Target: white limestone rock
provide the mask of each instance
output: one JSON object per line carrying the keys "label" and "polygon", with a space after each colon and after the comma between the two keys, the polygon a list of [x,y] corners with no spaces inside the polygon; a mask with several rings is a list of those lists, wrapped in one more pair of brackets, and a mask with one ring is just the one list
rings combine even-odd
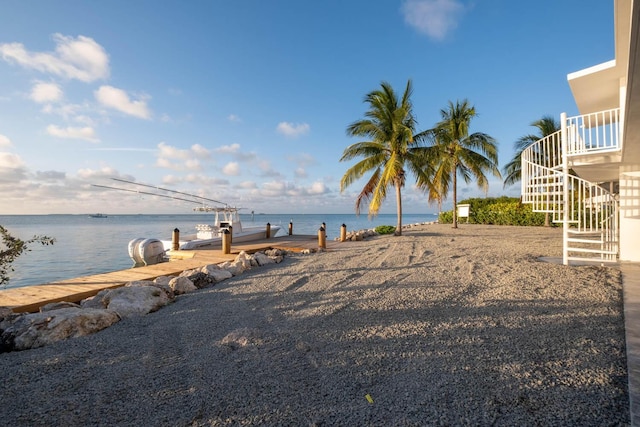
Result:
{"label": "white limestone rock", "polygon": [[200,271],[208,275],[212,275],[212,272],[220,270],[220,268],[218,265],[214,264],[210,264],[201,268]]}
{"label": "white limestone rock", "polygon": [[209,276],[213,278],[215,282],[219,282],[227,279],[232,277],[233,276],[231,272],[227,270],[219,269],[210,272]]}
{"label": "white limestone rock", "polygon": [[169,282],[175,277],[169,276],[160,276],[155,279],[154,280],[153,282],[160,285],[169,285]]}
{"label": "white limestone rock", "polygon": [[2,333],[0,340],[0,348],[5,351],[18,350],[23,350],[40,347],[65,339],[84,336],[97,332],[110,326],[121,319],[115,311],[98,309],[84,309],[76,307],[69,307],[50,311],[22,315],[15,318],[11,321],[7,320],[0,322],[0,329]]}
{"label": "white limestone rock", "polygon": [[185,277],[177,277],[170,280],[168,284],[176,295],[180,295],[194,291],[198,289],[189,278]]}
{"label": "white limestone rock", "polygon": [[116,312],[120,317],[125,318],[144,315],[148,313],[153,312],[168,304],[170,300],[165,291],[154,286],[129,286],[110,290],[103,298],[103,304],[106,304],[106,308]]}
{"label": "white limestone rock", "polygon": [[235,261],[233,262],[226,261],[220,265],[220,268],[224,270],[228,271],[234,276],[236,276],[243,273],[244,271],[243,263]]}
{"label": "white limestone rock", "polygon": [[236,263],[240,263],[242,266],[244,270],[250,269],[252,266],[251,260],[253,259],[244,251],[241,251],[235,259],[234,262]]}
{"label": "white limestone rock", "polygon": [[271,258],[265,254],[260,252],[256,252],[253,256],[259,266],[262,266],[275,263],[275,260]]}
{"label": "white limestone rock", "polygon": [[166,293],[168,298],[172,301],[175,297],[175,295],[172,288],[167,284],[159,283],[154,281],[142,280],[140,281],[132,281],[125,284],[125,287],[151,286],[160,289]]}

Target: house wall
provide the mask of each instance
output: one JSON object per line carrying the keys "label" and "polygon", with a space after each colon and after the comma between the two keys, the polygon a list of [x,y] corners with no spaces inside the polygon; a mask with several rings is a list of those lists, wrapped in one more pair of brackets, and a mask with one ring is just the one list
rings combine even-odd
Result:
{"label": "house wall", "polygon": [[628,165],[621,168],[619,185],[620,209],[620,261],[627,261],[640,262],[640,164],[634,166]]}

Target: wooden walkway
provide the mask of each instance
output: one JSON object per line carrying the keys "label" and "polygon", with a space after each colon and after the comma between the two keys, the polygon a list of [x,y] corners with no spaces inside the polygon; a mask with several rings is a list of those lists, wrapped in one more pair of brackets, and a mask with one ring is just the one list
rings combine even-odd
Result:
{"label": "wooden walkway", "polygon": [[[49,303],[64,301],[71,302],[78,302],[84,299],[95,295],[102,290],[124,286],[128,281],[147,280],[152,280],[160,276],[179,275],[182,271],[202,267],[206,265],[223,263],[234,259],[240,251],[251,253],[271,248],[275,248],[296,251],[318,248],[318,241],[317,236],[292,235],[272,238],[246,243],[232,244],[231,254],[223,254],[221,249],[206,249],[175,251],[169,251],[171,261],[154,265],[127,269],[108,273],[81,277],[38,285],[0,290],[0,307],[10,308],[15,312],[37,312],[39,308]],[[332,241],[327,241],[327,248],[330,249],[339,243]]]}

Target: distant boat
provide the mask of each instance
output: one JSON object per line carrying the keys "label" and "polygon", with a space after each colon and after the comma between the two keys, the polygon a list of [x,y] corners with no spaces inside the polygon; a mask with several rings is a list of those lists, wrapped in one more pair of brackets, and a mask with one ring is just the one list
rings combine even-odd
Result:
{"label": "distant boat", "polygon": [[97,213],[95,214],[90,214],[89,217],[94,218],[107,218],[107,215],[101,213]]}

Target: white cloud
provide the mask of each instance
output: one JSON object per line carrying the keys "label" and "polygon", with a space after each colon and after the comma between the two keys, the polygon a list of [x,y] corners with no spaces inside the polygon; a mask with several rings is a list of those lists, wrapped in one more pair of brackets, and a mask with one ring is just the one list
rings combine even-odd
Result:
{"label": "white cloud", "polygon": [[287,122],[282,122],[277,125],[277,131],[282,134],[288,137],[297,137],[308,133],[310,129],[309,125],[305,123],[300,124],[296,124]]}
{"label": "white cloud", "polygon": [[241,118],[238,116],[234,114],[230,114],[227,118],[228,121],[233,122],[239,123],[241,122]]}
{"label": "white cloud", "polygon": [[26,165],[18,155],[6,152],[0,152],[0,183],[14,183],[26,178]]}
{"label": "white cloud", "polygon": [[314,182],[311,186],[307,191],[309,195],[315,195],[324,194],[328,192],[328,190],[325,184],[321,182]]}
{"label": "white cloud", "polygon": [[240,183],[236,186],[239,188],[249,190],[255,189],[257,188],[257,184],[253,181],[245,181]]}
{"label": "white cloud", "polygon": [[100,142],[96,137],[94,129],[91,127],[70,127],[62,128],[55,125],[49,125],[46,130],[48,134],[59,138],[70,139],[78,139],[85,140],[91,142]]}
{"label": "white cloud", "polygon": [[4,135],[0,134],[0,148],[7,147],[11,147],[12,144],[11,143],[10,139]]}
{"label": "white cloud", "polygon": [[164,142],[158,143],[158,150],[156,164],[157,167],[166,168],[176,170],[201,170],[201,161],[206,160],[210,158],[210,151],[204,147],[198,144],[194,144],[188,149],[182,149],[171,146]]}
{"label": "white cloud", "polygon": [[238,152],[240,148],[240,145],[236,143],[229,145],[224,145],[213,150],[217,153],[224,154],[233,154]]}
{"label": "white cloud", "polygon": [[191,146],[191,151],[195,154],[203,158],[209,158],[210,156],[210,151],[206,148],[203,146],[199,144],[195,144]]}
{"label": "white cloud", "polygon": [[300,178],[306,178],[308,175],[305,169],[303,168],[297,168],[294,172],[295,177]]}
{"label": "white cloud", "polygon": [[31,92],[29,96],[32,100],[38,103],[45,103],[58,101],[63,97],[63,93],[59,85],[54,83],[50,83],[38,82],[32,88]]}
{"label": "white cloud", "polygon": [[74,38],[56,33],[52,37],[56,45],[55,52],[28,52],[22,43],[10,43],[0,44],[0,54],[5,61],[15,63],[24,67],[70,79],[75,79],[85,82],[90,82],[100,79],[106,79],[109,75],[109,58],[103,47],[90,37],[80,36]]}
{"label": "white cloud", "polygon": [[240,168],[238,163],[236,162],[229,162],[228,164],[223,167],[222,171],[225,175],[232,176],[236,176],[240,175]]}
{"label": "white cloud", "polygon": [[444,39],[448,33],[457,27],[458,21],[465,10],[465,6],[456,0],[407,0],[403,4],[401,9],[406,23],[433,39],[440,40]]}
{"label": "white cloud", "polygon": [[101,87],[96,91],[94,93],[96,100],[105,106],[135,117],[146,119],[150,118],[151,114],[148,108],[145,97],[138,100],[131,100],[128,95],[124,90],[106,85]]}

